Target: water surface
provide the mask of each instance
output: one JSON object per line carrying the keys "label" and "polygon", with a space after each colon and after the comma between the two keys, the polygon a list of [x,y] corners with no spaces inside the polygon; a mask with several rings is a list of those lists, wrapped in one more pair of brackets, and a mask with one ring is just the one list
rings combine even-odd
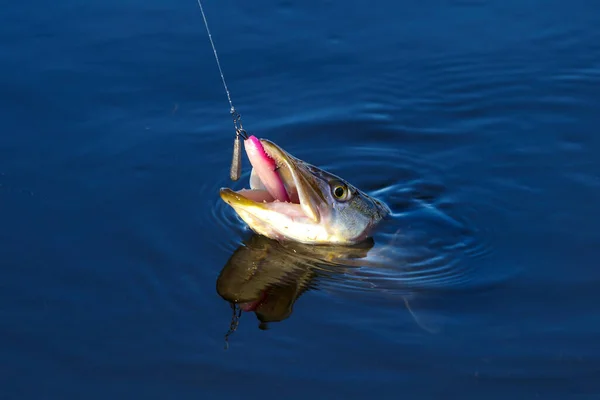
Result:
{"label": "water surface", "polygon": [[[598,398],[600,370],[598,268],[600,179],[598,127],[600,123],[600,6],[588,1],[477,1],[373,2],[205,1],[205,9],[233,99],[248,131],[271,140],[298,157],[337,174],[388,203],[394,213],[366,249],[348,255],[327,248],[315,258],[308,249],[287,247],[252,234],[217,195],[220,186],[245,187],[249,172],[246,158],[244,178],[232,184],[228,179],[233,134],[228,105],[196,2],[81,2],[65,0],[54,3],[12,3],[0,15],[0,221],[0,311],[1,397],[10,399],[67,398],[262,398],[270,393],[288,398],[441,398]],[[245,308],[225,348],[234,299]]]}

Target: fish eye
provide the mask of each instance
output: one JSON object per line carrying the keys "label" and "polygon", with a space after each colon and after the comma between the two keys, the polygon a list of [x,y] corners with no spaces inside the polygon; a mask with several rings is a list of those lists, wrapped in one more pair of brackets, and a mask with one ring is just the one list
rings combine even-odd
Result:
{"label": "fish eye", "polygon": [[343,200],[347,197],[348,191],[347,187],[345,185],[338,183],[337,183],[332,186],[332,192],[335,198],[339,200]]}

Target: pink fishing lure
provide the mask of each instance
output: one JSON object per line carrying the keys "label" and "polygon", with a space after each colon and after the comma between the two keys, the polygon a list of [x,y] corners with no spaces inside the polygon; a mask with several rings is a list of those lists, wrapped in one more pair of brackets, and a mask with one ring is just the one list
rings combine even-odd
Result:
{"label": "pink fishing lure", "polygon": [[277,166],[275,162],[265,151],[259,139],[253,135],[248,137],[248,139],[244,140],[244,146],[250,162],[270,195],[276,200],[289,202],[290,200],[282,179],[277,170]]}

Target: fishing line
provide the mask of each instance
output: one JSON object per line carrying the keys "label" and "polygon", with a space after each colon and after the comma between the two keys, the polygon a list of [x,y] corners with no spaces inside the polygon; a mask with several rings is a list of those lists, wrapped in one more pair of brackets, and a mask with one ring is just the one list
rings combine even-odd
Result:
{"label": "fishing line", "polygon": [[233,154],[230,172],[230,178],[234,181],[238,180],[241,174],[241,164],[242,160],[241,155],[241,143],[240,136],[247,140],[248,136],[242,125],[241,119],[241,115],[236,111],[231,99],[229,90],[227,86],[214,43],[212,37],[202,5],[201,0],[197,0],[204,22],[220,74],[226,93],[230,106],[230,112],[232,116],[234,126],[236,133],[236,137],[234,140]]}

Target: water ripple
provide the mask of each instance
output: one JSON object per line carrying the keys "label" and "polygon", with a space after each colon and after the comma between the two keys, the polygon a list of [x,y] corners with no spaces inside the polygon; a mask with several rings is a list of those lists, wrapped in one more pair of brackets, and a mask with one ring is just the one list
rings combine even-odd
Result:
{"label": "water ripple", "polygon": [[[292,153],[331,172],[347,178],[358,187],[386,202],[392,209],[392,218],[384,223],[374,237],[375,245],[366,256],[358,259],[337,258],[334,262],[328,257],[320,258],[307,250],[302,261],[297,248],[293,263],[300,262],[304,268],[315,268],[325,273],[320,285],[336,291],[398,293],[424,289],[464,287],[482,284],[483,261],[493,253],[492,238],[489,231],[477,226],[470,216],[482,212],[481,206],[461,202],[457,189],[450,186],[450,177],[446,176],[442,168],[407,150],[371,143],[360,145],[349,143],[343,146],[328,145]],[[210,219],[228,233],[228,241],[214,243],[218,247],[233,253],[235,246],[243,246],[242,241],[250,230],[219,197],[215,196],[211,209]],[[216,194],[220,186],[233,186],[225,178],[213,182],[203,190]],[[246,186],[249,176],[248,167],[240,180],[234,184],[235,188]],[[491,279],[501,279],[498,274]]]}

